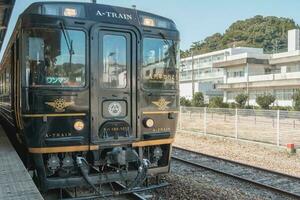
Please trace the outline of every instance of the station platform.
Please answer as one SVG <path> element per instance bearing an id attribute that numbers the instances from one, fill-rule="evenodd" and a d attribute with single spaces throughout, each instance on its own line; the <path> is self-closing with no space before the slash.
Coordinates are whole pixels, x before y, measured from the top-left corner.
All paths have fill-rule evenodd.
<path id="1" fill-rule="evenodd" d="M 43 198 L 34 183 L 28 172 L 22 162 L 20 158 L 7 137 L 2 127 L 0 125 L 0 200 L 42 200 Z"/>

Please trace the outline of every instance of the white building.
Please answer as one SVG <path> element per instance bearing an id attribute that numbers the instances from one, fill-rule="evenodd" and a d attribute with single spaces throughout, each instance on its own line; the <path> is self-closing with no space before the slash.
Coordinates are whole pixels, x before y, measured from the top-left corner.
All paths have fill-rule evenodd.
<path id="1" fill-rule="evenodd" d="M 180 78 L 180 96 L 182 96 L 191 99 L 193 95 L 193 92 L 202 92 L 206 100 L 213 96 L 223 96 L 223 91 L 216 87 L 217 84 L 223 83 L 224 77 L 224 71 L 222 67 L 213 67 L 213 64 L 222 61 L 226 61 L 228 57 L 238 55 L 250 53 L 255 54 L 264 54 L 262 49 L 242 47 L 237 48 L 231 48 L 213 52 L 181 59 Z"/>
<path id="2" fill-rule="evenodd" d="M 276 102 L 273 104 L 280 106 L 293 106 L 292 96 L 298 88 L 300 89 L 300 30 L 290 30 L 288 33 L 288 51 L 283 53 L 269 54 L 263 54 L 261 48 L 259 53 L 248 52 L 228 56 L 224 60 L 213 63 L 213 69 L 222 69 L 224 72 L 223 79 L 223 83 L 218 84 L 216 88 L 224 92 L 224 102 L 234 102 L 235 96 L 241 93 L 245 93 L 249 95 L 249 105 L 256 105 L 255 100 L 257 96 L 268 93 L 273 94 L 276 98 Z"/>

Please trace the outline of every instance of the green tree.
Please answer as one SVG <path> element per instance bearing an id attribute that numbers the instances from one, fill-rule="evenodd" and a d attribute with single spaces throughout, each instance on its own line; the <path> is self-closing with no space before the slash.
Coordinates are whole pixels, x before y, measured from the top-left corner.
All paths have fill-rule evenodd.
<path id="1" fill-rule="evenodd" d="M 210 98 L 209 102 L 209 106 L 207 107 L 214 108 L 228 108 L 229 106 L 229 105 L 223 102 L 223 97 L 213 97 L 211 98 Z"/>
<path id="2" fill-rule="evenodd" d="M 190 56 L 192 51 L 194 55 L 206 53 L 231 47 L 236 46 L 242 46 L 262 48 L 267 52 L 280 51 L 287 48 L 287 34 L 288 30 L 298 28 L 300 27 L 292 19 L 280 17 L 270 16 L 265 17 L 258 15 L 251 18 L 243 20 L 239 20 L 235 22 L 226 30 L 224 34 L 216 33 L 208 37 L 201 41 L 197 41 L 192 43 L 190 49 L 181 52 L 182 58 Z"/>
<path id="3" fill-rule="evenodd" d="M 190 100 L 185 98 L 186 97 L 180 97 L 180 106 L 184 106 L 189 107 L 191 106 L 191 101 Z"/>
<path id="4" fill-rule="evenodd" d="M 269 106 L 276 100 L 275 96 L 274 96 L 270 94 L 266 94 L 264 95 L 258 96 L 256 99 L 256 103 L 263 109 L 269 109 Z"/>
<path id="5" fill-rule="evenodd" d="M 195 92 L 192 99 L 191 103 L 193 107 L 200 107 L 204 106 L 204 97 L 202 93 L 200 92 Z"/>
<path id="6" fill-rule="evenodd" d="M 185 51 L 180 50 L 180 57 L 183 58 L 191 56 L 191 52 L 189 50 Z"/>
<path id="7" fill-rule="evenodd" d="M 294 103 L 294 110 L 299 111 L 300 111 L 300 90 L 297 90 L 294 94 L 292 98 Z"/>
<path id="8" fill-rule="evenodd" d="M 249 97 L 248 96 L 248 95 L 241 93 L 242 94 L 238 94 L 235 98 L 235 101 L 237 104 L 239 108 L 244 108 L 247 101 Z"/>

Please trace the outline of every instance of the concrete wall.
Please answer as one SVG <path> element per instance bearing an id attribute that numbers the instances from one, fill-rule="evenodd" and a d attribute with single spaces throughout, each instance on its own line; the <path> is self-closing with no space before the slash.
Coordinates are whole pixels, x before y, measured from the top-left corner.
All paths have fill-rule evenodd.
<path id="1" fill-rule="evenodd" d="M 287 96 L 283 99 L 277 96 L 276 93 L 281 92 L 283 91 L 281 90 L 291 90 L 292 93 L 293 89 L 288 88 L 284 89 L 278 88 L 279 89 L 275 89 L 261 88 L 263 89 L 251 90 L 249 92 L 249 105 L 254 106 L 259 106 L 256 104 L 256 100 L 257 96 L 262 95 L 265 93 L 268 93 L 273 95 L 276 97 L 280 98 L 281 99 L 276 99 L 275 103 L 274 101 L 274 106 L 293 106 L 293 104 L 292 97 L 291 99 L 288 95 L 288 99 Z M 233 90 L 231 91 L 225 91 L 224 94 L 224 102 L 230 103 L 235 102 L 235 96 L 241 93 L 245 93 L 247 91 L 237 90 Z M 284 95 L 283 93 L 280 94 Z"/>
<path id="2" fill-rule="evenodd" d="M 236 48 L 232 48 L 231 51 L 231 55 L 234 55 L 244 53 L 250 53 L 259 54 L 263 54 L 263 50 L 262 48 L 258 48 L 244 47 L 238 47 Z"/>
<path id="3" fill-rule="evenodd" d="M 189 99 L 192 99 L 192 83 L 180 83 L 179 88 L 180 86 L 180 97 L 185 97 Z"/>
<path id="4" fill-rule="evenodd" d="M 288 33 L 288 51 L 295 51 L 300 50 L 300 30 L 298 29 L 292 29 L 294 30 L 289 30 Z"/>

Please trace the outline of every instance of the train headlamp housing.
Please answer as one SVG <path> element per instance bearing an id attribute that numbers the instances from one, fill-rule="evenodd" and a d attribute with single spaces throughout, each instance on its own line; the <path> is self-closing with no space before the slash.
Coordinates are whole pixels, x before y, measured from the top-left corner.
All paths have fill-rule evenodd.
<path id="1" fill-rule="evenodd" d="M 82 131 L 84 129 L 85 125 L 83 121 L 82 120 L 79 120 L 75 121 L 74 125 L 74 129 L 77 131 Z"/>
<path id="2" fill-rule="evenodd" d="M 170 20 L 160 17 L 148 16 L 144 15 L 140 15 L 140 19 L 141 23 L 143 26 L 154 27 L 170 29 L 174 29 L 176 28 L 175 23 Z"/>
<path id="3" fill-rule="evenodd" d="M 48 3 L 50 4 L 45 4 L 41 5 L 41 7 L 38 12 L 39 14 L 46 15 L 64 16 L 67 17 L 77 17 L 84 18 L 85 16 L 85 11 L 83 6 L 82 5 L 74 4 L 54 4 Z"/>
<path id="4" fill-rule="evenodd" d="M 147 128 L 152 128 L 154 125 L 154 120 L 150 118 L 145 118 L 143 121 L 143 125 Z"/>

